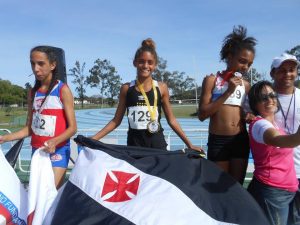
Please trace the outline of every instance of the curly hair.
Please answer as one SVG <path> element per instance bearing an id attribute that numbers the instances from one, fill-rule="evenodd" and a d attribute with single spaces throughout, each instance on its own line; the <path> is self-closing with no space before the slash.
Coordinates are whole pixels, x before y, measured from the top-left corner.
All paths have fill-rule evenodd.
<path id="1" fill-rule="evenodd" d="M 236 28 L 235 25 L 232 32 L 224 38 L 222 48 L 220 52 L 220 57 L 221 61 L 225 61 L 227 63 L 228 56 L 231 55 L 233 56 L 239 53 L 241 50 L 246 49 L 252 51 L 255 56 L 255 48 L 257 41 L 255 38 L 251 37 L 247 37 L 247 29 L 244 27 L 240 25 L 239 24 Z"/>

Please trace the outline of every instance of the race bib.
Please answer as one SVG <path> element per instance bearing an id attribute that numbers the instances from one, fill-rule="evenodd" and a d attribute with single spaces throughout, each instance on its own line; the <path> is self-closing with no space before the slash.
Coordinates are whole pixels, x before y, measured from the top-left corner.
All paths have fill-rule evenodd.
<path id="1" fill-rule="evenodd" d="M 130 128 L 139 130 L 143 129 L 147 129 L 147 126 L 150 121 L 151 121 L 150 117 L 150 113 L 148 110 L 147 106 L 136 106 L 132 107 L 129 107 L 128 110 L 128 119 L 130 127 Z M 156 114 L 156 118 L 155 118 L 157 121 L 158 112 L 156 108 L 155 116 Z M 151 107 L 153 111 L 153 106 L 151 106 Z"/>
<path id="2" fill-rule="evenodd" d="M 244 101 L 245 97 L 244 91 L 241 91 L 241 90 L 237 88 L 227 99 L 223 104 L 235 105 L 240 106 L 241 106 L 243 101 Z"/>
<path id="3" fill-rule="evenodd" d="M 53 137 L 55 133 L 56 121 L 56 116 L 47 115 L 43 115 L 38 113 L 34 113 L 33 115 L 31 128 L 36 135 L 43 136 Z"/>

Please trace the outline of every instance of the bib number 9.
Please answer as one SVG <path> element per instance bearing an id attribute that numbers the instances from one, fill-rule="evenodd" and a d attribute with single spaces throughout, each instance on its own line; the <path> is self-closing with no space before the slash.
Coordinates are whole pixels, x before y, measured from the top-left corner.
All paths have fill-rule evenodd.
<path id="1" fill-rule="evenodd" d="M 233 98 L 241 99 L 242 95 L 241 96 L 241 91 L 239 90 L 237 90 L 233 93 L 232 93 L 230 97 Z"/>
<path id="2" fill-rule="evenodd" d="M 148 110 L 147 112 L 141 111 L 133 111 L 131 114 L 132 117 L 134 122 L 139 122 L 150 121 L 150 113 Z"/>

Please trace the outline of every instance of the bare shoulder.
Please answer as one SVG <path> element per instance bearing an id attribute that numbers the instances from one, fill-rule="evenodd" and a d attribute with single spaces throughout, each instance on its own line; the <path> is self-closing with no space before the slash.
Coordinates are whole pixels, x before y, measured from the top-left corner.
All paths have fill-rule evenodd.
<path id="1" fill-rule="evenodd" d="M 158 84 L 159 89 L 162 95 L 167 92 L 168 92 L 168 85 L 165 83 L 161 81 L 159 81 Z"/>
<path id="2" fill-rule="evenodd" d="M 209 82 L 213 81 L 214 82 L 216 78 L 216 75 L 211 73 L 211 74 L 205 76 L 203 80 L 204 81 Z"/>
<path id="3" fill-rule="evenodd" d="M 159 88 L 168 88 L 167 84 L 165 82 L 159 81 L 158 80 L 158 84 Z"/>
<path id="4" fill-rule="evenodd" d="M 243 81 L 245 85 L 249 85 L 250 87 L 250 83 L 247 79 L 243 78 Z"/>
<path id="5" fill-rule="evenodd" d="M 61 91 L 63 96 L 66 95 L 68 95 L 73 96 L 71 91 L 68 85 L 66 84 L 65 83 L 62 87 Z"/>
<path id="6" fill-rule="evenodd" d="M 248 80 L 244 79 L 243 78 L 243 82 L 247 93 L 248 93 L 251 87 L 251 86 Z"/>
<path id="7" fill-rule="evenodd" d="M 210 87 L 211 89 L 215 84 L 216 76 L 213 74 L 209 74 L 211 75 L 206 75 L 203 80 L 202 85 L 202 89 L 205 89 Z"/>
<path id="8" fill-rule="evenodd" d="M 122 84 L 120 91 L 120 94 L 126 94 L 130 86 L 130 82 L 125 82 L 127 83 Z"/>
<path id="9" fill-rule="evenodd" d="M 127 82 L 121 85 L 121 89 L 128 89 L 130 86 L 130 82 Z"/>

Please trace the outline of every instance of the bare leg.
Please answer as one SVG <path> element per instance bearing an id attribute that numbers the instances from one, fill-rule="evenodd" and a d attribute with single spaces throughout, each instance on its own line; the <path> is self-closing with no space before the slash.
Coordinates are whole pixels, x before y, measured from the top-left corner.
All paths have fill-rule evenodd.
<path id="1" fill-rule="evenodd" d="M 229 169 L 229 174 L 235 179 L 242 185 L 243 185 L 245 177 L 248 164 L 248 159 L 232 159 L 230 160 Z"/>
<path id="2" fill-rule="evenodd" d="M 55 181 L 56 188 L 58 189 L 63 185 L 66 172 L 66 168 L 57 167 L 53 167 L 53 169 Z"/>

